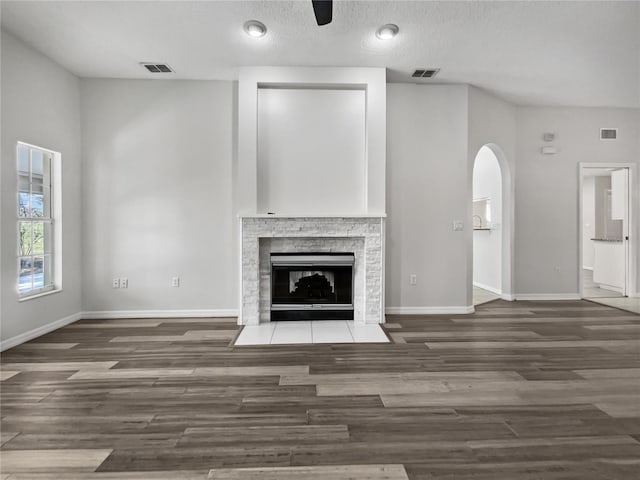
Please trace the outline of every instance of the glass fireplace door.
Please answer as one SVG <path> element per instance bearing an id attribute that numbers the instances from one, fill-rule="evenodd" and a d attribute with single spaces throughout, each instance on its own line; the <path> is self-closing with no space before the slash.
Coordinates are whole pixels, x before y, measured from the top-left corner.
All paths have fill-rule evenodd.
<path id="1" fill-rule="evenodd" d="M 271 286 L 272 306 L 271 304 L 272 319 L 291 319 L 300 317 L 309 318 L 353 318 L 353 254 L 346 255 L 316 254 L 294 255 L 272 254 Z M 309 310 L 332 312 L 323 314 L 308 314 Z M 304 311 L 308 313 L 299 314 Z"/>

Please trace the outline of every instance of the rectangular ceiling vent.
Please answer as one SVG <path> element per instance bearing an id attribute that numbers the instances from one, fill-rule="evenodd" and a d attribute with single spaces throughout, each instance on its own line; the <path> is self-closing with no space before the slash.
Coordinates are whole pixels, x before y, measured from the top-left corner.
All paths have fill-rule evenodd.
<path id="1" fill-rule="evenodd" d="M 603 140 L 615 140 L 617 139 L 617 135 L 618 129 L 616 128 L 601 128 L 600 131 L 600 139 Z"/>
<path id="2" fill-rule="evenodd" d="M 428 69 L 425 68 L 421 69 L 416 69 L 412 75 L 413 78 L 431 78 L 435 76 L 440 70 L 439 68 L 434 68 Z"/>
<path id="3" fill-rule="evenodd" d="M 153 73 L 170 73 L 174 72 L 169 65 L 165 64 L 143 62 L 140 64 L 150 72 Z"/>

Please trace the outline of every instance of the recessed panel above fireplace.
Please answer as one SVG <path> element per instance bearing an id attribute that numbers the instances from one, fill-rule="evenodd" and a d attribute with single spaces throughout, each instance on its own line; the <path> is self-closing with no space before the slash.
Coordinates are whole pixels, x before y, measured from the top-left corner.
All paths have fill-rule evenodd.
<path id="1" fill-rule="evenodd" d="M 271 253 L 271 320 L 308 320 L 331 319 L 353 319 L 353 286 L 355 257 L 353 253 Z"/>

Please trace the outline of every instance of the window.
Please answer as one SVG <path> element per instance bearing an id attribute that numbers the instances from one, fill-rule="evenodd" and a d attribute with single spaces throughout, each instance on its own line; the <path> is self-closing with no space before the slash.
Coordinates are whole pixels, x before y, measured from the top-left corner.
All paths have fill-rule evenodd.
<path id="1" fill-rule="evenodd" d="M 56 156 L 53 152 L 18 142 L 17 151 L 18 185 L 18 292 L 21 297 L 27 297 L 54 289 L 54 225 L 52 185 L 53 162 Z"/>
<path id="2" fill-rule="evenodd" d="M 483 198 L 479 199 L 473 199 L 473 230 L 487 230 L 492 227 L 491 222 L 491 202 L 489 198 Z"/>

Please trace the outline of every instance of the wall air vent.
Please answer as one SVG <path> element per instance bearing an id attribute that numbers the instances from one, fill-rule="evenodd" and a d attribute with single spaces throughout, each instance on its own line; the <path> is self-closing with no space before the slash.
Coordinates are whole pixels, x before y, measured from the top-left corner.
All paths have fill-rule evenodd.
<path id="1" fill-rule="evenodd" d="M 166 64 L 165 64 L 142 62 L 143 63 L 139 63 L 150 72 L 153 73 L 170 73 L 174 72 L 170 66 Z"/>
<path id="2" fill-rule="evenodd" d="M 600 139 L 603 140 L 616 140 L 617 138 L 618 129 L 616 128 L 601 128 L 600 131 Z"/>
<path id="3" fill-rule="evenodd" d="M 431 78 L 435 76 L 440 70 L 439 68 L 434 68 L 428 69 L 425 68 L 421 69 L 416 69 L 412 75 L 413 78 Z"/>

